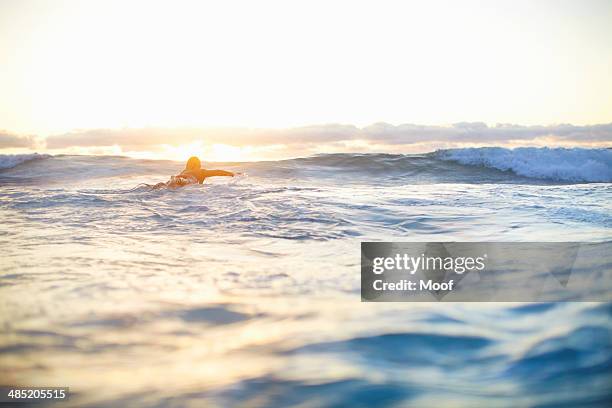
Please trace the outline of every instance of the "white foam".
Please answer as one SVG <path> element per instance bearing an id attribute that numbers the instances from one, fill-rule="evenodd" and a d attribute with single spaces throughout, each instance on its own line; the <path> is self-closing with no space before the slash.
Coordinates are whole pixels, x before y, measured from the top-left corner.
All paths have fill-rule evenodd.
<path id="1" fill-rule="evenodd" d="M 0 169 L 7 169 L 11 168 L 28 161 L 41 159 L 51 157 L 47 154 L 43 154 L 34 153 L 30 154 L 0 154 Z"/>
<path id="2" fill-rule="evenodd" d="M 577 182 L 612 182 L 612 149 L 589 149 L 575 148 L 571 149 L 559 148 L 519 148 L 511 149 L 495 147 L 440 150 L 436 152 L 436 156 L 443 160 L 455 161 L 462 164 L 488 167 L 504 171 L 511 171 L 518 175 L 535 178 Z"/>

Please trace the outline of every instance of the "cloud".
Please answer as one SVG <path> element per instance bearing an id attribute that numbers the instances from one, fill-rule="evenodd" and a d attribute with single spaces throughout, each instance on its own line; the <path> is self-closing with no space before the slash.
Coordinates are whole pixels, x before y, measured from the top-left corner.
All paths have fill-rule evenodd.
<path id="1" fill-rule="evenodd" d="M 348 152 L 375 152 L 412 153 L 432 151 L 436 149 L 471 146 L 559 146 L 612 147 L 612 123 L 581 126 L 566 124 L 542 126 L 526 126 L 511 124 L 499 124 L 491 126 L 481 122 L 462 122 L 447 126 L 435 126 L 411 124 L 394 125 L 386 123 L 377 123 L 361 128 L 352 125 L 338 124 L 325 124 L 283 129 L 217 128 L 164 128 L 158 127 L 138 128 L 77 130 L 67 133 L 47 137 L 44 141 L 33 136 L 21 136 L 0 131 L 0 149 L 13 147 L 44 148 L 53 152 L 90 154 L 94 152 L 111 151 L 121 154 L 166 157 L 169 151 L 181 156 L 181 146 L 192 145 L 199 152 L 215 152 L 215 146 L 226 145 L 226 150 L 235 147 L 241 148 L 249 159 L 277 158 L 303 156 L 319 153 Z"/>
<path id="2" fill-rule="evenodd" d="M 364 128 L 363 132 L 368 136 L 364 139 L 377 141 L 387 144 L 399 144 L 433 142 L 487 143 L 509 143 L 515 141 L 533 141 L 539 138 L 551 138 L 559 141 L 590 142 L 603 142 L 612 143 L 612 123 L 606 124 L 583 126 L 576 126 L 569 124 L 542 126 L 525 126 L 510 124 L 500 124 L 490 127 L 481 122 L 460 122 L 449 127 L 437 126 L 426 126 L 410 124 L 395 126 L 384 123 L 375 124 Z"/>
<path id="3" fill-rule="evenodd" d="M 95 129 L 78 131 L 47 137 L 47 149 L 57 149 L 77 146 L 82 147 L 119 145 L 123 147 L 138 149 L 143 147 L 168 144 L 173 145 L 190 143 L 200 140 L 209 144 L 251 145 L 255 146 L 285 144 L 283 145 L 322 143 L 333 141 L 351 140 L 360 134 L 360 129 L 351 125 L 330 124 L 284 129 L 215 128 L 200 129 L 196 128 L 136 128 L 114 129 Z"/>
<path id="4" fill-rule="evenodd" d="M 36 148 L 38 143 L 36 137 L 29 135 L 19 135 L 8 132 L 9 131 L 0 130 L 0 149 L 9 148 Z"/>
<path id="5" fill-rule="evenodd" d="M 345 142 L 358 140 L 381 144 L 409 144 L 439 142 L 481 143 L 491 143 L 519 141 L 530 141 L 545 137 L 563 141 L 612 143 L 612 123 L 599 125 L 579 126 L 568 124 L 545 126 L 525 126 L 509 124 L 500 124 L 490 127 L 480 122 L 463 122 L 447 126 L 431 126 L 411 124 L 393 125 L 385 123 L 378 123 L 362 128 L 351 125 L 331 124 L 282 129 L 214 128 L 203 129 L 191 128 L 138 128 L 116 129 L 97 129 L 72 132 L 47 138 L 47 148 L 54 149 L 76 146 L 84 147 L 117 145 L 136 149 L 154 145 L 168 144 L 173 145 L 188 143 L 198 140 L 211 144 L 219 143 L 233 145 L 262 145 L 281 144 L 285 145 Z"/>

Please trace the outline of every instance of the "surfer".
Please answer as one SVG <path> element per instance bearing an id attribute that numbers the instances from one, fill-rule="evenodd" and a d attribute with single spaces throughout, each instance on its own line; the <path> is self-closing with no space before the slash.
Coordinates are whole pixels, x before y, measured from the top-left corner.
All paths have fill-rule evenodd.
<path id="1" fill-rule="evenodd" d="M 183 171 L 179 174 L 175 176 L 171 176 L 171 179 L 165 183 L 159 183 L 153 186 L 155 189 L 167 187 L 179 187 L 191 184 L 202 184 L 206 178 L 217 176 L 227 176 L 232 177 L 236 175 L 235 173 L 223 170 L 209 170 L 201 168 L 201 162 L 198 157 L 193 156 L 189 158 Z"/>

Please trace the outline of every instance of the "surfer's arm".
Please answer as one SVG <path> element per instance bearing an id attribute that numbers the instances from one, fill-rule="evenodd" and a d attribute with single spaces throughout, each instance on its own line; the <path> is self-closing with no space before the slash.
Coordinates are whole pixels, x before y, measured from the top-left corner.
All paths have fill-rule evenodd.
<path id="1" fill-rule="evenodd" d="M 205 178 L 207 177 L 220 176 L 232 176 L 236 175 L 232 172 L 223 170 L 202 170 L 202 173 Z"/>

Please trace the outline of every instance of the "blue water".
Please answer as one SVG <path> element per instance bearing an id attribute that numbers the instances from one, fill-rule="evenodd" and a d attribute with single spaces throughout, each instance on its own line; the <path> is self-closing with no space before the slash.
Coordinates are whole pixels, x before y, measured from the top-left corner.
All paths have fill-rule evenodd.
<path id="1" fill-rule="evenodd" d="M 612 164 L 608 151 L 531 151 L 513 153 L 480 151 L 442 152 L 423 155 L 328 155 L 274 162 L 204 164 L 247 173 L 243 177 L 210 179 L 203 185 L 154 190 L 142 185 L 160 183 L 181 170 L 181 163 L 112 157 L 64 156 L 1 159 L 0 184 L 0 383 L 9 385 L 70 386 L 70 406 L 508 406 L 607 406 L 612 400 L 612 306 L 606 303 L 360 303 L 360 241 L 606 241 L 612 238 L 612 186 L 606 172 Z M 556 165 L 548 167 L 541 165 L 549 157 Z"/>

